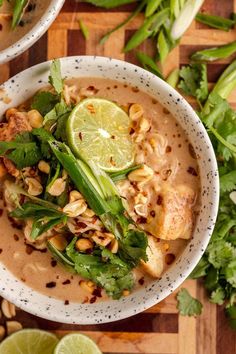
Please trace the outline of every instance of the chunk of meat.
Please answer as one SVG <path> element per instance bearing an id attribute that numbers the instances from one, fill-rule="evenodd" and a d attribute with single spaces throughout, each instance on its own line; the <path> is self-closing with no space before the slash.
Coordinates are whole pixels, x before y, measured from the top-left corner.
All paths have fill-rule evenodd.
<path id="1" fill-rule="evenodd" d="M 14 140 L 15 136 L 20 133 L 27 131 L 31 131 L 32 129 L 27 119 L 27 117 L 25 113 L 19 112 L 15 112 L 9 117 L 8 122 L 4 123 L 1 123 L 0 128 L 0 141 L 9 141 Z"/>
<path id="2" fill-rule="evenodd" d="M 141 269 L 150 275 L 155 278 L 159 278 L 161 275 L 163 271 L 164 265 L 164 259 L 163 254 L 159 246 L 158 242 L 156 238 L 152 236 L 148 236 L 148 244 L 147 251 L 148 261 L 144 262 L 145 261 L 141 261 Z"/>
<path id="3" fill-rule="evenodd" d="M 189 239 L 191 236 L 193 228 L 193 214 L 192 209 L 196 198 L 195 193 L 191 188 L 186 185 L 179 185 L 174 188 L 174 187 L 169 186 L 164 189 L 161 196 L 162 198 L 162 204 L 159 212 L 157 216 L 156 234 L 157 234 L 159 238 L 167 240 L 174 240 L 178 238 Z"/>
<path id="4" fill-rule="evenodd" d="M 21 112 L 15 112 L 9 117 L 8 122 L 0 124 L 0 141 L 9 141 L 14 140 L 17 134 L 27 131 L 31 131 L 33 129 L 32 128 L 28 122 L 26 114 Z M 15 177 L 19 176 L 19 172 L 12 161 L 5 157 L 3 157 L 3 162 L 5 166 L 8 173 Z"/>

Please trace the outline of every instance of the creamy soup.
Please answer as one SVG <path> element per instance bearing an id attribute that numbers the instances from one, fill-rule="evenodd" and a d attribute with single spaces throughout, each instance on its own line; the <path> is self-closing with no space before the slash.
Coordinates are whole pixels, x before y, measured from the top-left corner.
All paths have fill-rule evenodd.
<path id="1" fill-rule="evenodd" d="M 4 0 L 3 4 L 0 8 L 0 51 L 10 46 L 16 42 L 20 39 L 32 29 L 42 16 L 48 7 L 50 2 L 46 0 L 30 0 L 28 5 L 20 22 L 16 29 L 12 30 L 11 28 L 12 16 L 13 8 L 11 3 L 5 0 Z"/>
<path id="2" fill-rule="evenodd" d="M 152 170 L 151 177 L 144 183 L 137 179 L 137 173 L 130 174 L 128 179 L 117 183 L 120 193 L 125 199 L 129 213 L 135 222 L 150 235 L 150 241 L 157 244 L 158 252 L 156 260 L 154 254 L 149 256 L 151 264 L 143 265 L 134 271 L 136 275 L 136 288 L 145 285 L 152 280 L 153 275 L 156 279 L 177 259 L 193 235 L 194 221 L 199 209 L 200 179 L 197 159 L 198 159 L 184 131 L 167 109 L 162 107 L 154 98 L 136 88 L 114 81 L 96 78 L 67 79 L 65 90 L 65 100 L 74 100 L 74 103 L 88 96 L 95 96 L 104 98 L 114 101 L 131 115 L 140 114 L 140 105 L 143 111 L 138 119 L 134 117 L 130 133 L 135 142 L 135 163 L 147 165 L 146 176 Z M 44 294 L 61 299 L 67 304 L 71 301 L 80 302 L 94 302 L 106 299 L 106 295 L 98 290 L 91 295 L 81 285 L 81 277 L 66 271 L 52 256 L 43 244 L 30 242 L 25 229 L 23 234 L 21 225 L 16 225 L 14 221 L 8 218 L 6 208 L 2 205 L 1 225 L 2 233 L 0 240 L 0 261 L 18 278 L 34 289 Z M 70 230 L 78 234 L 82 223 L 86 223 L 85 218 L 80 217 L 75 220 L 71 220 Z M 22 112 L 29 110 L 28 102 L 19 108 Z M 95 222 L 98 228 L 100 224 Z"/>

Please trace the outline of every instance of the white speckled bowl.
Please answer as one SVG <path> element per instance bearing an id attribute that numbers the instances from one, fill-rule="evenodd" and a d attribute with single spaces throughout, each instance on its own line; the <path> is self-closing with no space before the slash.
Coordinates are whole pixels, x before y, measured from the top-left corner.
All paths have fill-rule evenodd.
<path id="1" fill-rule="evenodd" d="M 44 14 L 30 31 L 19 40 L 10 46 L 0 52 L 0 65 L 13 59 L 22 53 L 35 43 L 47 30 L 51 24 L 55 19 L 63 5 L 66 0 L 51 0 L 45 13 Z"/>
<path id="2" fill-rule="evenodd" d="M 81 304 L 71 303 L 65 307 L 63 302 L 36 292 L 14 277 L 4 266 L 0 264 L 0 294 L 24 310 L 38 316 L 52 320 L 66 323 L 83 324 L 101 323 L 118 320 L 131 316 L 152 306 L 165 298 L 179 286 L 187 277 L 199 261 L 206 248 L 211 236 L 217 216 L 219 192 L 219 186 L 217 165 L 213 149 L 208 136 L 200 120 L 191 107 L 178 92 L 156 76 L 134 65 L 118 60 L 100 57 L 81 56 L 83 57 L 70 57 L 61 59 L 63 76 L 72 77 L 88 76 L 114 79 L 129 85 L 135 86 L 153 96 L 174 115 L 176 119 L 185 130 L 192 145 L 199 156 L 199 165 L 201 177 L 201 197 L 202 207 L 197 220 L 193 237 L 182 254 L 168 271 L 159 280 L 155 280 L 129 296 L 118 301 L 112 300 L 96 304 Z M 50 62 L 46 62 L 30 68 L 17 75 L 5 83 L 2 87 L 13 101 L 7 105 L 0 101 L 0 117 L 8 107 L 16 106 L 34 94 L 36 90 L 44 86 L 48 80 Z"/>

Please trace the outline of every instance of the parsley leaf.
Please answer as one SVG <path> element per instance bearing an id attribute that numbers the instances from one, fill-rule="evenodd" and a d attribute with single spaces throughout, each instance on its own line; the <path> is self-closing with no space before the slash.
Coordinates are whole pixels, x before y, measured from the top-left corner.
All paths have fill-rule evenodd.
<path id="1" fill-rule="evenodd" d="M 57 103 L 59 102 L 58 97 L 58 96 L 51 93 L 51 92 L 45 91 L 43 91 L 38 93 L 33 97 L 33 101 L 30 108 L 38 110 L 42 116 L 44 116 L 52 110 L 56 104 Z"/>
<path id="2" fill-rule="evenodd" d="M 60 60 L 56 59 L 54 60 L 53 60 L 51 65 L 50 67 L 50 71 L 49 82 L 54 88 L 57 93 L 58 94 L 60 95 L 62 93 L 63 89 L 63 82 L 61 72 L 61 67 Z"/>
<path id="3" fill-rule="evenodd" d="M 202 305 L 198 300 L 193 298 L 185 288 L 183 288 L 178 292 L 177 296 L 177 300 L 178 302 L 177 307 L 181 315 L 186 316 L 193 316 L 200 315 L 202 311 Z"/>
<path id="4" fill-rule="evenodd" d="M 38 163 L 42 156 L 40 149 L 34 140 L 31 134 L 26 132 L 21 134 L 17 135 L 14 141 L 0 141 L 0 155 L 3 155 L 10 159 L 16 166 L 19 169 L 26 167 L 32 166 Z"/>
<path id="5" fill-rule="evenodd" d="M 207 75 L 207 68 L 205 64 L 190 64 L 192 65 L 182 67 L 179 73 L 180 78 L 180 82 L 178 86 L 179 88 L 183 90 L 185 94 L 190 95 L 197 98 L 200 102 L 204 102 L 207 98 L 208 94 Z"/>

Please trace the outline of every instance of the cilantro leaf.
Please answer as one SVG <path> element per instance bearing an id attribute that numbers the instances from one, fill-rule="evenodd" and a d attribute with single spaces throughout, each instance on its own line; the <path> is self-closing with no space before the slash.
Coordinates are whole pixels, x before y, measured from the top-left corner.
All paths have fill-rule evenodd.
<path id="1" fill-rule="evenodd" d="M 225 292 L 223 288 L 220 285 L 217 289 L 212 292 L 210 296 L 210 300 L 211 302 L 216 304 L 221 305 L 224 303 L 225 296 Z"/>
<path id="2" fill-rule="evenodd" d="M 56 104 L 57 103 L 59 102 L 58 97 L 58 96 L 51 93 L 51 92 L 45 91 L 43 91 L 38 93 L 33 97 L 33 101 L 30 108 L 38 110 L 42 116 L 44 116 L 52 110 Z"/>
<path id="3" fill-rule="evenodd" d="M 182 67 L 179 73 L 180 78 L 180 82 L 178 86 L 178 87 L 183 90 L 185 94 L 190 95 L 197 98 L 200 102 L 204 102 L 207 98 L 208 94 L 207 75 L 207 69 L 205 64 L 190 64 L 192 65 Z"/>
<path id="4" fill-rule="evenodd" d="M 202 257 L 201 259 L 195 268 L 191 273 L 189 277 L 193 279 L 197 279 L 197 278 L 205 276 L 210 265 L 208 261 L 205 257 Z"/>
<path id="5" fill-rule="evenodd" d="M 236 259 L 233 260 L 229 263 L 225 269 L 225 275 L 226 279 L 232 286 L 236 288 Z"/>
<path id="6" fill-rule="evenodd" d="M 63 82 L 61 72 L 61 67 L 60 60 L 56 59 L 54 60 L 53 60 L 50 67 L 50 71 L 49 82 L 54 88 L 57 93 L 58 94 L 60 95 L 62 93 L 63 89 Z"/>
<path id="7" fill-rule="evenodd" d="M 218 241 L 211 242 L 208 247 L 207 249 L 208 259 L 211 264 L 217 269 L 224 267 L 230 262 L 233 257 L 233 248 L 230 243 L 227 242 L 223 240 L 216 240 Z"/>
<path id="8" fill-rule="evenodd" d="M 236 170 L 234 170 L 220 177 L 220 186 L 221 192 L 229 192 L 236 189 Z"/>
<path id="9" fill-rule="evenodd" d="M 30 133 L 27 132 L 22 134 L 17 135 L 14 141 L 0 141 L 0 155 L 3 155 L 10 159 L 16 166 L 19 169 L 32 166 L 38 163 L 42 156 L 40 149 L 37 145 Z"/>
<path id="10" fill-rule="evenodd" d="M 46 127 L 51 126 L 57 122 L 61 117 L 70 112 L 71 112 L 71 108 L 67 106 L 63 99 L 60 102 L 56 104 L 52 110 L 45 115 L 43 125 Z"/>
<path id="11" fill-rule="evenodd" d="M 32 130 L 32 134 L 37 138 L 40 144 L 40 148 L 42 156 L 46 159 L 50 159 L 52 156 L 51 148 L 50 147 L 48 143 L 49 141 L 53 141 L 54 139 L 53 135 L 44 129 L 42 128 L 36 128 Z"/>
<path id="12" fill-rule="evenodd" d="M 131 290 L 134 285 L 134 279 L 129 265 L 122 261 L 118 256 L 113 254 L 107 249 L 97 249 L 93 254 L 89 255 L 80 253 L 75 249 L 75 245 L 77 238 L 75 237 L 67 247 L 66 250 L 66 255 L 70 260 L 74 262 L 74 267 L 77 273 L 86 278 L 91 280 L 101 287 L 104 288 L 108 295 L 114 297 L 112 298 L 117 299 L 121 297 L 123 290 Z"/>
<path id="13" fill-rule="evenodd" d="M 200 315 L 202 312 L 202 305 L 198 300 L 193 298 L 185 288 L 183 288 L 178 292 L 177 296 L 177 300 L 178 302 L 177 307 L 181 315 L 186 316 L 193 316 Z"/>

